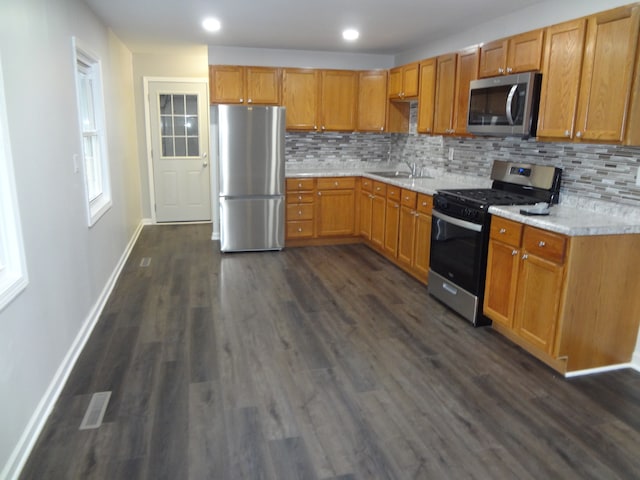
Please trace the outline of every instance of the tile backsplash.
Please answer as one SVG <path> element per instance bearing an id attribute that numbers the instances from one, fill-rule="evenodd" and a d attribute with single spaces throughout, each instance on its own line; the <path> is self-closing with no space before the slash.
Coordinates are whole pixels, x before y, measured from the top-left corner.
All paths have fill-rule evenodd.
<path id="1" fill-rule="evenodd" d="M 527 163 L 551 165 L 563 168 L 562 188 L 561 193 L 576 195 L 599 201 L 610 201 L 640 208 L 640 186 L 635 185 L 640 165 L 640 147 L 630 147 L 606 145 L 546 142 L 513 138 L 469 138 L 420 135 L 413 133 L 406 134 L 346 133 L 309 133 L 287 132 L 286 137 L 286 159 L 298 166 L 308 165 L 315 167 L 325 165 L 350 167 L 365 166 L 387 162 L 398 163 L 405 160 L 418 162 L 422 166 L 441 172 L 488 178 L 493 160 L 499 159 Z"/>

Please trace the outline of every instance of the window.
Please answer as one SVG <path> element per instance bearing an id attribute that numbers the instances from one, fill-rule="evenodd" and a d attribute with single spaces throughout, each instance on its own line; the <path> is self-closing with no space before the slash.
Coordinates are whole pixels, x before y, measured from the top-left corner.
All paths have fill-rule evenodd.
<path id="1" fill-rule="evenodd" d="M 4 91 L 4 82 L 0 63 L 0 311 L 17 295 L 28 285 L 25 260 L 17 201 L 12 158 L 9 139 L 9 133 Z"/>
<path id="2" fill-rule="evenodd" d="M 78 110 L 82 149 L 83 167 L 88 213 L 89 226 L 93 225 L 111 207 L 111 198 L 106 137 L 101 65 L 100 61 L 96 56 L 80 46 L 78 41 L 74 38 L 74 45 L 76 72 L 76 83 Z"/>

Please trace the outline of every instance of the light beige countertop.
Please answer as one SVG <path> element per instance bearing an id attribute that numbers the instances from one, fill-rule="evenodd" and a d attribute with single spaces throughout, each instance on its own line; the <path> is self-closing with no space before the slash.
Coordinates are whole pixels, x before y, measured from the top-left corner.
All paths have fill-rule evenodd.
<path id="1" fill-rule="evenodd" d="M 635 211 L 636 215 L 613 215 L 604 211 L 571 205 L 563 203 L 561 194 L 561 203 L 551 207 L 549 215 L 541 216 L 524 215 L 520 213 L 521 206 L 491 206 L 488 211 L 489 213 L 522 223 L 569 236 L 580 236 L 640 233 L 640 213 Z"/>

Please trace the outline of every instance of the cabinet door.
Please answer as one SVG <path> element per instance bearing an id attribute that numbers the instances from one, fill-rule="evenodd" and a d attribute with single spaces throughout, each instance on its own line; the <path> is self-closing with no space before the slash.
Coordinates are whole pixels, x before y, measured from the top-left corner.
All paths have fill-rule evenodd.
<path id="1" fill-rule="evenodd" d="M 480 53 L 479 76 L 481 78 L 496 76 L 505 73 L 507 58 L 508 39 L 503 39 L 487 43 L 480 48 Z"/>
<path id="2" fill-rule="evenodd" d="M 396 67 L 389 70 L 388 96 L 390 98 L 400 98 L 402 92 L 403 84 L 402 85 L 403 78 L 402 67 Z"/>
<path id="3" fill-rule="evenodd" d="M 455 86 L 454 119 L 454 133 L 460 135 L 467 135 L 467 122 L 469 102 L 470 81 L 477 79 L 479 60 L 478 48 L 472 48 L 459 53 L 457 59 L 456 77 Z"/>
<path id="4" fill-rule="evenodd" d="M 339 131 L 351 131 L 355 130 L 356 124 L 356 109 L 357 87 L 358 78 L 356 71 L 334 70 L 323 70 L 321 73 L 321 107 L 320 114 L 322 130 Z"/>
<path id="5" fill-rule="evenodd" d="M 419 84 L 419 63 L 416 62 L 411 64 L 405 65 L 402 70 L 403 76 L 402 80 L 403 82 L 403 98 L 409 98 L 407 97 L 413 98 L 418 96 Z"/>
<path id="6" fill-rule="evenodd" d="M 357 131 L 384 131 L 385 127 L 387 102 L 387 71 L 364 71 L 359 73 L 358 96 L 357 121 Z"/>
<path id="7" fill-rule="evenodd" d="M 348 190 L 319 190 L 317 196 L 317 207 L 316 211 L 317 225 L 316 232 L 319 237 L 342 236 L 347 236 L 355 234 L 355 191 L 352 189 Z"/>
<path id="8" fill-rule="evenodd" d="M 398 201 L 388 199 L 386 203 L 386 211 L 384 241 L 384 249 L 387 254 L 394 258 L 397 256 L 399 229 L 400 205 Z"/>
<path id="9" fill-rule="evenodd" d="M 282 74 L 283 82 L 283 104 L 286 108 L 286 128 L 296 130 L 317 130 L 317 118 L 319 83 L 319 75 L 317 70 L 311 69 L 285 69 Z"/>
<path id="10" fill-rule="evenodd" d="M 420 82 L 418 106 L 418 110 L 417 131 L 421 133 L 432 133 L 434 122 L 434 107 L 436 83 L 436 58 L 431 58 L 420 63 Z"/>
<path id="11" fill-rule="evenodd" d="M 427 281 L 429 266 L 432 216 L 421 212 L 416 212 L 416 219 L 415 230 L 414 251 L 413 268 L 422 280 Z"/>
<path id="12" fill-rule="evenodd" d="M 544 35 L 544 30 L 537 30 L 528 32 L 509 38 L 508 44 L 506 70 L 506 74 L 540 70 Z"/>
<path id="13" fill-rule="evenodd" d="M 518 335 L 533 346 L 550 354 L 552 353 L 556 329 L 560 301 L 562 292 L 563 270 L 562 266 L 525 252 L 520 263 L 516 301 L 515 326 Z"/>
<path id="14" fill-rule="evenodd" d="M 245 72 L 244 67 L 237 66 L 215 65 L 209 66 L 210 98 L 210 103 L 219 103 L 236 104 L 244 102 L 244 94 Z"/>
<path id="15" fill-rule="evenodd" d="M 384 246 L 386 211 L 386 200 L 384 196 L 374 194 L 372 200 L 371 232 L 371 243 L 381 250 Z"/>
<path id="16" fill-rule="evenodd" d="M 435 106 L 434 113 L 434 133 L 443 134 L 452 134 L 455 89 L 456 67 L 456 62 L 457 54 L 449 54 L 437 57 L 436 80 Z"/>
<path id="17" fill-rule="evenodd" d="M 399 214 L 398 245 L 397 243 L 397 257 L 398 261 L 408 266 L 411 266 L 414 256 L 414 246 L 416 221 L 415 210 L 409 207 L 401 206 Z"/>
<path id="18" fill-rule="evenodd" d="M 550 27 L 546 31 L 546 42 L 542 73 L 542 85 L 538 126 L 537 133 L 539 137 L 558 138 L 573 138 L 575 117 L 577 108 L 579 84 L 581 73 L 586 25 L 586 20 L 582 19 Z"/>
<path id="19" fill-rule="evenodd" d="M 519 255 L 519 249 L 507 244 L 493 240 L 489 244 L 486 278 L 486 284 L 483 308 L 485 315 L 509 328 L 513 328 L 513 323 L 518 275 Z"/>
<path id="20" fill-rule="evenodd" d="M 279 68 L 256 67 L 246 67 L 245 73 L 246 81 L 246 90 L 247 104 L 255 104 L 278 105 L 280 102 L 281 72 Z"/>
<path id="21" fill-rule="evenodd" d="M 579 100 L 578 117 L 575 136 L 585 140 L 621 142 L 624 138 L 625 128 L 633 81 L 634 64 L 638 42 L 640 15 L 640 4 L 632 7 L 624 7 L 592 16 L 588 18 L 585 54 Z"/>
<path id="22" fill-rule="evenodd" d="M 360 196 L 360 235 L 367 240 L 371 240 L 372 220 L 372 200 L 373 196 L 369 192 L 361 191 Z"/>

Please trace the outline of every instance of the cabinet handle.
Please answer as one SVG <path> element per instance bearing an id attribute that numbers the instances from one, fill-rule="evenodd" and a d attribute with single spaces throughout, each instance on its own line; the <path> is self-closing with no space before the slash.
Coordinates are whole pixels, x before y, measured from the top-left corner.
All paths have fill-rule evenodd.
<path id="1" fill-rule="evenodd" d="M 500 228 L 499 233 L 502 234 L 506 233 L 506 229 L 504 228 Z"/>
<path id="2" fill-rule="evenodd" d="M 539 241 L 538 244 L 539 247 L 545 247 L 546 244 L 545 241 Z"/>
<path id="3" fill-rule="evenodd" d="M 528 254 L 525 254 L 522 256 L 522 260 L 526 260 L 528 258 Z"/>
<path id="4" fill-rule="evenodd" d="M 512 256 L 514 256 L 518 254 L 518 250 L 514 249 L 513 251 L 512 249 Z"/>

